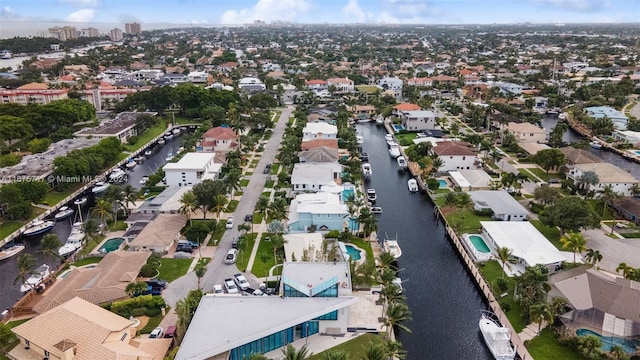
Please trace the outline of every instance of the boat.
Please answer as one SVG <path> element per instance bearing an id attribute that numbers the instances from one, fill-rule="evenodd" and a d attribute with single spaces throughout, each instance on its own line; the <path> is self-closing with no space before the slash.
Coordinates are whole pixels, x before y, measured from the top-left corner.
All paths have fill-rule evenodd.
<path id="1" fill-rule="evenodd" d="M 590 143 L 590 147 L 594 149 L 601 149 L 602 145 L 596 141 L 591 141 Z"/>
<path id="2" fill-rule="evenodd" d="M 558 119 L 561 120 L 566 120 L 568 116 L 567 117 L 567 113 L 566 113 L 562 112 L 564 113 L 559 113 L 558 115 Z"/>
<path id="3" fill-rule="evenodd" d="M 10 59 L 14 56 L 13 55 L 9 50 L 2 50 L 2 52 L 0 56 L 1 59 Z"/>
<path id="4" fill-rule="evenodd" d="M 416 179 L 412 178 L 410 179 L 409 179 L 407 183 L 408 185 L 408 190 L 413 193 L 414 192 L 418 192 L 419 190 L 418 184 Z"/>
<path id="5" fill-rule="evenodd" d="M 54 219 L 57 221 L 59 221 L 68 217 L 74 213 L 75 211 L 67 206 L 63 206 L 59 208 L 58 212 L 54 215 Z"/>
<path id="6" fill-rule="evenodd" d="M 403 171 L 406 170 L 407 166 L 407 162 L 404 156 L 398 156 L 396 159 L 398 165 L 398 169 L 399 171 Z"/>
<path id="7" fill-rule="evenodd" d="M 133 169 L 137 164 L 137 162 L 135 160 L 131 159 L 125 164 L 125 167 L 128 169 Z"/>
<path id="8" fill-rule="evenodd" d="M 144 157 L 143 155 L 139 155 L 135 157 L 132 159 L 136 161 L 134 162 L 140 163 L 144 161 Z"/>
<path id="9" fill-rule="evenodd" d="M 395 146 L 399 146 L 399 144 L 394 140 L 390 140 L 386 141 L 387 145 L 389 148 Z"/>
<path id="10" fill-rule="evenodd" d="M 516 355 L 516 351 L 510 340 L 511 334 L 509 329 L 500 325 L 495 314 L 488 311 L 481 311 L 481 317 L 479 321 L 479 328 L 486 344 L 493 356 L 497 360 L 510 360 L 514 359 Z"/>
<path id="11" fill-rule="evenodd" d="M 372 175 L 372 168 L 370 164 L 368 163 L 363 163 L 362 166 L 363 174 L 366 180 L 367 179 Z"/>
<path id="12" fill-rule="evenodd" d="M 173 157 L 173 152 L 171 151 L 169 151 L 166 156 L 165 160 L 168 161 L 172 160 L 174 156 Z"/>
<path id="13" fill-rule="evenodd" d="M 152 151 L 149 149 L 148 149 L 144 151 L 144 155 L 147 157 L 150 157 L 152 155 Z"/>
<path id="14" fill-rule="evenodd" d="M 364 137 L 361 135 L 356 135 L 357 144 L 360 145 L 362 145 L 364 142 Z"/>
<path id="15" fill-rule="evenodd" d="M 34 273 L 22 284 L 20 289 L 22 292 L 26 292 L 36 288 L 45 280 L 49 277 L 50 273 L 50 269 L 47 264 L 43 264 L 34 270 Z"/>
<path id="16" fill-rule="evenodd" d="M 149 178 L 148 176 L 143 176 L 140 181 L 138 182 L 142 185 L 146 184 Z"/>
<path id="17" fill-rule="evenodd" d="M 87 203 L 87 199 L 86 197 L 82 197 L 75 200 L 74 199 L 74 204 L 78 206 L 82 206 L 86 204 Z"/>
<path id="18" fill-rule="evenodd" d="M 116 168 L 109 176 L 109 181 L 112 182 L 122 182 L 124 181 L 126 176 L 126 172 L 120 168 Z"/>
<path id="19" fill-rule="evenodd" d="M 367 192 L 367 199 L 371 202 L 375 202 L 377 198 L 376 190 L 372 188 L 368 189 L 367 188 L 366 194 Z"/>
<path id="20" fill-rule="evenodd" d="M 389 154 L 394 158 L 395 158 L 399 157 L 401 153 L 400 152 L 400 147 L 397 145 L 393 145 L 389 147 Z"/>
<path id="21" fill-rule="evenodd" d="M 402 254 L 402 252 L 397 240 L 392 240 L 388 239 L 384 241 L 383 246 L 384 250 L 390 254 L 396 259 L 398 259 Z"/>
<path id="22" fill-rule="evenodd" d="M 165 144 L 165 140 L 164 138 L 160 138 L 157 142 L 159 145 L 163 145 Z"/>
<path id="23" fill-rule="evenodd" d="M 361 161 L 366 162 L 370 161 L 369 160 L 369 158 L 368 153 L 364 152 L 363 151 L 360 155 L 360 157 Z"/>
<path id="24" fill-rule="evenodd" d="M 382 214 L 382 208 L 378 206 L 373 206 L 375 207 L 371 207 L 371 213 L 374 214 Z"/>
<path id="25" fill-rule="evenodd" d="M 185 147 L 182 146 L 177 149 L 177 153 L 183 153 L 181 152 L 185 151 Z"/>
<path id="26" fill-rule="evenodd" d="M 101 181 L 98 182 L 97 181 L 92 189 L 92 193 L 97 194 L 104 192 L 109 186 L 109 184 Z"/>
<path id="27" fill-rule="evenodd" d="M 25 249 L 25 246 L 20 244 L 9 244 L 11 245 L 7 245 L 0 250 L 0 260 L 8 259 L 9 258 L 19 253 Z"/>
<path id="28" fill-rule="evenodd" d="M 384 119 L 381 115 L 375 117 L 375 122 L 377 126 L 380 126 L 384 124 Z"/>
<path id="29" fill-rule="evenodd" d="M 394 139 L 393 140 L 393 135 L 391 134 L 386 134 L 384 137 L 386 142 L 393 141 Z"/>
<path id="30" fill-rule="evenodd" d="M 83 229 L 83 222 L 77 222 L 72 225 L 72 230 L 65 243 L 58 251 L 58 255 L 65 257 L 71 255 L 77 251 L 82 248 L 83 242 L 85 238 L 85 233 Z"/>
<path id="31" fill-rule="evenodd" d="M 41 234 L 50 230 L 55 226 L 55 222 L 53 221 L 33 220 L 28 226 L 27 224 L 27 229 L 23 233 L 23 235 L 28 236 L 36 235 Z"/>
<path id="32" fill-rule="evenodd" d="M 178 135 L 182 134 L 181 133 L 181 129 L 180 128 L 176 128 L 172 130 L 172 133 L 177 136 Z"/>
<path id="33" fill-rule="evenodd" d="M 169 140 L 173 139 L 174 135 L 170 132 L 168 133 L 166 133 L 163 135 L 164 139 Z"/>
<path id="34" fill-rule="evenodd" d="M 392 284 L 396 286 L 398 289 L 398 293 L 401 294 L 402 294 L 403 290 L 402 283 L 402 281 L 400 277 L 397 277 L 392 280 Z"/>

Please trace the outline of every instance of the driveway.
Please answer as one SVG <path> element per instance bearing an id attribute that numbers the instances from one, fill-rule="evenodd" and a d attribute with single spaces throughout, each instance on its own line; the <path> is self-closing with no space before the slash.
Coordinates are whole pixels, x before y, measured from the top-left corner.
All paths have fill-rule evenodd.
<path id="1" fill-rule="evenodd" d="M 269 140 L 243 194 L 233 215 L 237 224 L 244 220 L 245 215 L 252 213 L 268 179 L 272 175 L 261 173 L 268 163 L 273 163 L 284 134 L 290 116 L 294 109 L 293 105 L 284 108 Z M 235 227 L 225 232 L 212 259 L 207 266 L 207 270 L 201 281 L 201 287 L 206 292 L 212 290 L 214 284 L 222 284 L 224 279 L 230 277 L 234 274 L 240 272 L 235 265 L 227 265 L 223 263 L 224 256 L 231 247 L 232 238 L 241 234 Z M 186 297 L 189 291 L 197 288 L 197 278 L 193 271 L 170 283 L 162 294 L 168 304 L 174 308 L 177 301 Z M 254 275 L 249 272 L 243 273 L 254 289 L 258 284 Z"/>
<path id="2" fill-rule="evenodd" d="M 617 268 L 620 263 L 624 262 L 628 265 L 636 268 L 640 268 L 640 241 L 637 239 L 613 239 L 609 237 L 600 229 L 581 231 L 587 240 L 587 247 L 599 251 L 603 258 L 598 265 L 601 269 L 615 273 Z"/>

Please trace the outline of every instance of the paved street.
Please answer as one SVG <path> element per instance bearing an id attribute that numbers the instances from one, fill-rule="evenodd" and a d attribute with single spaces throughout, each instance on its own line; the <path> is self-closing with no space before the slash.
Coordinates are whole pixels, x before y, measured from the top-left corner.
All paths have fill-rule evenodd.
<path id="1" fill-rule="evenodd" d="M 621 262 L 625 263 L 636 268 L 640 267 L 640 242 L 636 239 L 614 239 L 607 236 L 604 229 L 584 230 L 582 233 L 587 240 L 587 247 L 598 251 L 602 254 L 603 259 L 598 265 L 601 269 L 615 273 L 618 266 Z"/>

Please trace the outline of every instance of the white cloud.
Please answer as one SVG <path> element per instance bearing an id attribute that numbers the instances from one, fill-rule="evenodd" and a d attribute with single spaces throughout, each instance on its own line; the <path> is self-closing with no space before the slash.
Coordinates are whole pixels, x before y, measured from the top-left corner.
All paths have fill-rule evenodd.
<path id="1" fill-rule="evenodd" d="M 65 21 L 74 22 L 90 22 L 94 19 L 95 15 L 95 10 L 91 9 L 82 9 L 69 14 L 65 19 Z"/>
<path id="2" fill-rule="evenodd" d="M 342 8 L 342 13 L 347 16 L 349 20 L 353 20 L 359 23 L 365 22 L 367 19 L 367 15 L 364 10 L 360 6 L 358 0 L 349 0 L 347 5 Z"/>
<path id="3" fill-rule="evenodd" d="M 596 11 L 601 9 L 610 5 L 609 1 L 599 0 L 533 0 L 542 6 L 549 6 L 563 9 L 581 11 Z"/>
<path id="4" fill-rule="evenodd" d="M 308 13 L 313 7 L 313 3 L 309 0 L 258 0 L 255 5 L 250 8 L 244 8 L 240 10 L 229 10 L 223 13 L 220 19 L 220 23 L 225 24 L 239 24 L 250 23 L 256 20 L 271 21 L 278 20 L 294 22 L 298 16 Z"/>
<path id="5" fill-rule="evenodd" d="M 15 19 L 19 17 L 17 13 L 10 7 L 9 6 L 5 6 L 1 8 L 0 9 L 0 18 L 5 19 Z"/>
<path id="6" fill-rule="evenodd" d="M 100 0 L 57 0 L 61 3 L 84 8 L 91 8 L 100 6 L 102 1 Z"/>
<path id="7" fill-rule="evenodd" d="M 439 8 L 430 4 L 429 1 L 421 0 L 383 0 L 382 5 L 382 9 L 375 19 L 376 23 L 395 24 L 415 24 L 428 22 L 432 22 L 436 18 L 440 18 L 444 15 Z"/>

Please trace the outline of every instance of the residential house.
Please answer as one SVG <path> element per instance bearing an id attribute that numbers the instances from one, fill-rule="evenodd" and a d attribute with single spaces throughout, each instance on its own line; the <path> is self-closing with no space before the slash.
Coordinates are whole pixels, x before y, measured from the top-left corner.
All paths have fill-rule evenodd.
<path id="1" fill-rule="evenodd" d="M 497 181 L 482 169 L 467 170 L 449 171 L 449 177 L 452 182 L 463 191 L 484 190 L 490 190 L 492 182 Z"/>
<path id="2" fill-rule="evenodd" d="M 165 188 L 161 193 L 144 201 L 140 206 L 133 210 L 135 212 L 145 214 L 178 214 L 182 205 L 180 200 L 184 194 L 193 188 L 189 186 L 174 186 Z"/>
<path id="3" fill-rule="evenodd" d="M 312 122 L 305 125 L 302 131 L 302 141 L 308 141 L 318 139 L 337 139 L 337 135 L 338 131 L 336 126 L 323 122 Z"/>
<path id="4" fill-rule="evenodd" d="M 66 99 L 67 97 L 68 89 L 49 89 L 48 84 L 38 83 L 31 83 L 20 86 L 16 89 L 0 89 L 0 103 L 17 103 L 23 105 L 34 103 L 41 105 L 49 104 L 51 101 Z"/>
<path id="5" fill-rule="evenodd" d="M 589 190 L 597 191 L 601 190 L 607 186 L 611 186 L 614 191 L 625 196 L 630 196 L 632 188 L 640 183 L 640 181 L 627 172 L 612 164 L 603 162 L 601 163 L 594 163 L 576 164 L 567 174 L 567 178 L 572 179 L 577 184 L 588 187 Z M 588 171 L 594 172 L 598 178 L 598 184 L 595 185 L 581 184 L 581 176 Z"/>
<path id="6" fill-rule="evenodd" d="M 375 106 L 369 105 L 353 105 L 350 110 L 355 118 L 360 120 L 363 119 L 369 119 L 375 114 L 376 110 Z"/>
<path id="7" fill-rule="evenodd" d="M 316 92 L 324 90 L 328 90 L 328 86 L 326 81 L 319 79 L 311 79 L 313 80 L 309 80 L 305 81 L 305 84 L 308 89 Z"/>
<path id="8" fill-rule="evenodd" d="M 630 144 L 634 147 L 640 147 L 640 132 L 635 131 L 623 130 L 615 130 L 612 134 L 615 141 L 622 142 Z"/>
<path id="9" fill-rule="evenodd" d="M 354 92 L 355 88 L 353 80 L 352 80 L 348 78 L 330 78 L 326 80 L 327 84 L 328 89 L 329 88 L 333 86 L 334 87 L 335 87 L 337 92 L 342 93 L 347 93 Z"/>
<path id="10" fill-rule="evenodd" d="M 180 231 L 185 225 L 187 220 L 184 216 L 177 214 L 159 214 L 155 220 L 147 225 L 133 241 L 129 245 L 129 251 L 151 251 L 157 254 L 167 254 L 174 241 L 178 239 L 180 235 Z"/>
<path id="11" fill-rule="evenodd" d="M 337 162 L 339 159 L 339 150 L 336 148 L 325 146 L 320 146 L 315 148 L 307 150 L 304 150 L 298 153 L 298 158 L 300 163 L 314 163 L 333 162 Z"/>
<path id="12" fill-rule="evenodd" d="M 392 115 L 399 116 L 401 116 L 403 112 L 410 111 L 414 111 L 421 110 L 421 108 L 419 105 L 408 103 L 401 103 L 392 107 Z"/>
<path id="13" fill-rule="evenodd" d="M 440 141 L 435 143 L 431 151 L 443 161 L 443 165 L 436 170 L 439 172 L 446 172 L 464 169 L 475 169 L 476 151 L 466 143 L 451 141 Z"/>
<path id="14" fill-rule="evenodd" d="M 295 164 L 292 172 L 291 179 L 292 188 L 294 192 L 314 192 L 321 191 L 323 186 L 339 184 L 341 181 L 342 165 L 336 162 L 334 163 L 299 163 Z"/>
<path id="15" fill-rule="evenodd" d="M 333 148 L 337 150 L 338 148 L 338 139 L 336 138 L 334 139 L 315 139 L 301 142 L 301 150 L 306 151 L 306 150 L 310 150 L 319 147 L 328 147 Z"/>
<path id="16" fill-rule="evenodd" d="M 288 221 L 288 230 L 291 232 L 307 232 L 313 225 L 317 231 L 327 231 L 334 230 L 341 231 L 345 229 L 345 218 L 349 215 L 347 205 L 341 202 L 339 194 L 322 191 L 314 193 L 309 193 L 299 194 L 292 200 L 289 208 Z"/>
<path id="17" fill-rule="evenodd" d="M 565 163 L 564 167 L 569 170 L 573 168 L 577 164 L 598 163 L 603 161 L 599 158 L 597 156 L 592 154 L 588 151 L 580 149 L 575 148 L 570 146 L 559 148 L 559 149 L 565 156 Z"/>
<path id="18" fill-rule="evenodd" d="M 634 197 L 622 197 L 616 201 L 611 205 L 616 211 L 621 216 L 637 225 L 640 225 L 640 198 Z"/>
<path id="19" fill-rule="evenodd" d="M 544 144 L 546 141 L 546 133 L 544 129 L 530 123 L 525 122 L 521 123 L 509 122 L 507 126 L 507 131 L 516 137 L 518 143 L 535 143 Z"/>
<path id="20" fill-rule="evenodd" d="M 214 162 L 215 153 L 203 152 L 199 152 L 195 153 L 191 152 L 186 154 L 177 162 L 168 162 L 163 168 L 165 175 L 165 182 L 167 186 L 193 186 L 200 183 L 204 180 L 210 179 L 212 180 L 217 178 L 222 165 Z"/>
<path id="21" fill-rule="evenodd" d="M 434 112 L 427 110 L 411 110 L 401 112 L 400 118 L 405 129 L 409 131 L 413 131 L 428 130 L 435 129 L 436 125 L 436 116 Z"/>
<path id="22" fill-rule="evenodd" d="M 378 80 L 377 87 L 384 90 L 382 91 L 390 91 L 394 93 L 394 97 L 398 98 L 402 96 L 403 82 L 402 80 L 396 77 L 384 77 Z"/>
<path id="23" fill-rule="evenodd" d="M 227 152 L 235 150 L 238 145 L 238 136 L 232 128 L 226 127 L 212 127 L 203 134 L 202 139 L 197 150 L 207 152 Z"/>
<path id="24" fill-rule="evenodd" d="M 19 345 L 14 347 L 8 354 L 8 358 L 21 360 L 36 359 L 87 360 L 95 359 L 110 360 L 130 359 L 149 360 L 162 360 L 171 344 L 172 339 L 150 339 L 146 337 L 134 338 L 136 330 L 131 320 L 120 316 L 80 298 L 76 297 L 10 330 L 21 340 Z"/>
<path id="25" fill-rule="evenodd" d="M 183 83 L 187 82 L 187 78 L 184 74 L 180 73 L 168 73 L 163 76 L 162 80 L 170 84 L 176 84 Z"/>
<path id="26" fill-rule="evenodd" d="M 524 89 L 524 86 L 518 84 L 510 83 L 503 83 L 499 85 L 500 89 L 501 92 L 505 94 L 509 93 L 515 95 L 520 95 Z"/>
<path id="27" fill-rule="evenodd" d="M 509 221 L 525 221 L 528 219 L 529 211 L 525 208 L 506 191 L 499 190 L 495 191 L 487 190 L 489 191 L 470 191 L 469 194 L 474 203 L 474 208 L 476 211 L 491 210 L 493 213 L 492 218 L 496 220 Z"/>
<path id="28" fill-rule="evenodd" d="M 431 78 L 427 77 L 418 78 L 414 77 L 414 78 L 407 79 L 407 85 L 410 85 L 420 87 L 429 87 L 433 86 L 433 82 Z"/>
<path id="29" fill-rule="evenodd" d="M 592 107 L 587 107 L 584 109 L 587 115 L 595 119 L 600 119 L 606 117 L 610 119 L 613 123 L 616 129 L 621 130 L 626 130 L 628 119 L 624 113 L 613 108 L 608 106 L 596 106 Z"/>
<path id="30" fill-rule="evenodd" d="M 241 91 L 246 91 L 251 92 L 265 90 L 266 88 L 265 84 L 259 79 L 254 77 L 244 77 L 239 80 L 238 86 Z"/>
<path id="31" fill-rule="evenodd" d="M 192 71 L 194 72 L 190 72 L 187 76 L 187 80 L 192 83 L 207 83 L 208 81 L 209 76 L 207 72 L 199 71 Z"/>

